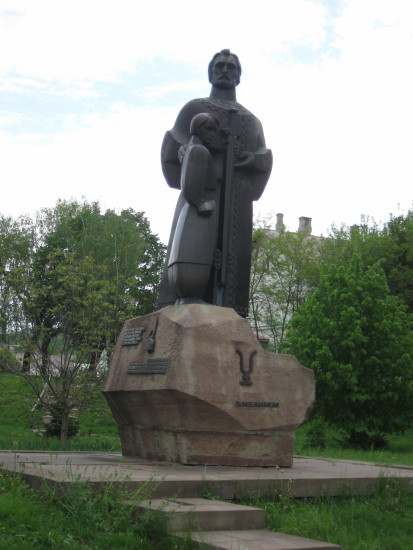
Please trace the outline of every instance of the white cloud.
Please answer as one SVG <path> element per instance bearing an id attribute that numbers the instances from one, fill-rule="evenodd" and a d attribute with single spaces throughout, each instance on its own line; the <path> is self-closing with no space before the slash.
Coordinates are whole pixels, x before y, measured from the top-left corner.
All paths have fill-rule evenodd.
<path id="1" fill-rule="evenodd" d="M 274 151 L 274 173 L 256 210 L 284 212 L 286 222 L 295 230 L 300 215 L 313 217 L 314 232 L 325 232 L 332 222 L 358 223 L 362 213 L 386 221 L 389 213 L 411 206 L 413 171 L 411 152 L 413 148 L 413 85 L 410 75 L 413 27 L 409 1 L 351 0 L 342 3 L 337 18 L 329 16 L 328 4 L 302 0 L 212 1 L 201 11 L 198 3 L 185 0 L 178 3 L 155 1 L 147 4 L 130 0 L 49 0 L 3 1 L 0 10 L 0 50 L 8 53 L 0 58 L 0 73 L 5 74 L 4 86 L 14 93 L 38 92 L 67 95 L 77 100 L 97 98 L 89 112 L 65 112 L 66 131 L 61 134 L 10 136 L 4 131 L 0 136 L 2 154 L 1 177 L 10 191 L 2 202 L 2 211 L 15 214 L 54 204 L 57 198 L 84 196 L 90 200 L 99 199 L 105 207 L 144 209 L 156 230 L 166 239 L 178 192 L 168 189 L 160 170 L 159 151 L 164 131 L 170 128 L 183 102 L 193 96 L 209 94 L 206 67 L 213 53 L 228 46 L 239 55 L 244 71 L 237 98 L 262 120 L 268 144 Z M 136 83 L 129 100 L 115 98 L 111 108 L 100 109 L 97 80 L 120 84 L 131 75 Z M 164 84 L 150 74 L 161 57 Z M 18 113 L 4 111 L 0 114 L 11 125 Z M 22 13 L 1 18 L 1 9 Z M 305 59 L 299 57 L 301 47 L 310 55 Z M 186 78 L 178 78 L 177 67 L 181 74 L 186 65 Z M 171 107 L 163 108 L 165 97 Z"/>
<path id="2" fill-rule="evenodd" d="M 164 97 L 168 94 L 172 92 L 176 92 L 180 91 L 189 92 L 191 91 L 199 93 L 205 86 L 205 78 L 197 80 L 189 80 L 178 82 L 174 82 L 166 83 L 162 85 L 152 86 L 145 88 L 137 93 L 136 95 L 146 99 L 152 100 L 158 100 Z"/>
<path id="3" fill-rule="evenodd" d="M 203 10 L 194 1 L 182 0 L 178 3 L 158 1 L 143 3 L 134 0 L 60 0 L 18 0 L 4 2 L 4 8 L 21 14 L 13 18 L 7 17 L 0 29 L 0 50 L 9 52 L 0 59 L 0 73 L 12 71 L 37 78 L 63 81 L 78 80 L 116 80 L 120 73 L 132 70 L 136 61 L 164 55 L 167 60 L 206 65 L 213 51 L 227 46 L 246 54 L 245 58 L 254 57 L 257 52 L 276 51 L 284 41 L 317 44 L 324 39 L 325 8 L 304 0 L 290 0 L 286 2 L 259 0 L 252 5 L 248 0 L 211 0 Z"/>
<path id="4" fill-rule="evenodd" d="M 109 116 L 105 117 L 99 115 L 83 120 L 83 127 L 78 126 L 45 142 L 40 135 L 22 135 L 14 139 L 0 133 L 0 146 L 3 152 L 2 179 L 7 189 L 12 190 L 12 201 L 5 200 L 2 205 L 2 214 L 16 216 L 22 213 L 32 214 L 41 207 L 54 205 L 59 198 L 79 198 L 83 196 L 88 200 L 99 200 L 104 208 L 132 208 L 138 211 L 144 211 L 150 220 L 154 218 L 153 230 L 162 233 L 163 239 L 167 239 L 172 216 L 171 206 L 177 197 L 177 193 L 169 190 L 164 181 L 159 162 L 159 152 L 167 119 L 172 125 L 175 114 L 167 110 L 133 109 L 118 105 Z M 171 194 L 171 199 L 164 200 Z"/>

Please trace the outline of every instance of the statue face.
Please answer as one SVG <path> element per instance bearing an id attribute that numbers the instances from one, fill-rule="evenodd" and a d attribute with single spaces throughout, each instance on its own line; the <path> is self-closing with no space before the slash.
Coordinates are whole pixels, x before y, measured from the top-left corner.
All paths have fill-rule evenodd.
<path id="1" fill-rule="evenodd" d="M 231 89 L 236 87 L 240 80 L 240 76 L 238 68 L 233 56 L 220 55 L 215 61 L 211 73 L 211 84 L 217 88 Z"/>
<path id="2" fill-rule="evenodd" d="M 198 133 L 197 134 L 198 136 L 205 145 L 210 145 L 215 135 L 217 130 L 217 126 L 214 120 L 209 119 L 209 120 L 198 129 Z"/>

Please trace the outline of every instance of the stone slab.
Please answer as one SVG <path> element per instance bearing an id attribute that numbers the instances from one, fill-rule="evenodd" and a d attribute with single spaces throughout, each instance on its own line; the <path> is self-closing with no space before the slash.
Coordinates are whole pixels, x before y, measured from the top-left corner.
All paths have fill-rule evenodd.
<path id="1" fill-rule="evenodd" d="M 398 477 L 409 492 L 413 492 L 413 467 L 401 466 L 385 466 L 367 462 L 306 457 L 294 457 L 293 467 L 286 469 L 279 468 L 212 466 L 190 466 L 123 457 L 120 453 L 56 452 L 36 451 L 0 451 L 0 468 L 12 472 L 20 472 L 34 488 L 45 482 L 61 488 L 75 479 L 88 480 L 99 490 L 100 485 L 109 482 L 122 484 L 126 491 L 140 488 L 149 492 L 152 498 L 199 498 L 209 493 L 223 500 L 232 500 L 246 496 L 272 494 L 276 491 L 281 491 L 295 497 L 333 496 L 369 494 L 373 491 L 378 478 L 382 476 Z"/>
<path id="2" fill-rule="evenodd" d="M 167 526 L 170 530 L 181 531 L 242 530 L 256 530 L 265 528 L 265 514 L 263 509 L 226 502 L 201 498 L 177 498 L 175 499 L 151 499 L 143 501 L 136 507 L 139 512 L 151 510 L 165 517 Z"/>
<path id="3" fill-rule="evenodd" d="M 341 547 L 337 545 L 281 533 L 264 530 L 258 530 L 256 531 L 221 531 L 202 533 L 192 533 L 192 539 L 194 543 L 194 548 L 199 548 L 203 550 L 307 550 L 340 550 Z"/>

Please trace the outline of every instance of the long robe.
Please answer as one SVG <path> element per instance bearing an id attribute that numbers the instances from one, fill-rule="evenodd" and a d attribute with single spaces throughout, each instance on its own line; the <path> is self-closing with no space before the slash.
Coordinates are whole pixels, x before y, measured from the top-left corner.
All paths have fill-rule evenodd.
<path id="1" fill-rule="evenodd" d="M 237 146 L 233 174 L 233 184 L 232 203 L 224 205 L 230 214 L 228 259 L 223 293 L 218 300 L 217 286 L 214 282 L 214 266 L 211 270 L 211 280 L 204 295 L 199 297 L 208 303 L 234 308 L 243 318 L 248 315 L 249 290 L 251 259 L 252 231 L 252 201 L 258 200 L 262 194 L 271 172 L 272 164 L 272 153 L 266 147 L 261 123 L 256 117 L 237 102 L 220 100 L 215 98 L 194 99 L 186 104 L 180 112 L 173 128 L 165 134 L 161 152 L 161 159 L 163 172 L 169 186 L 180 189 L 181 173 L 181 166 L 178 159 L 178 151 L 181 146 L 190 143 L 190 123 L 193 117 L 200 113 L 212 113 L 219 121 L 220 130 L 227 128 L 230 120 L 230 110 L 237 109 L 237 113 L 233 115 L 231 132 L 237 136 Z M 225 191 L 224 136 L 219 131 L 209 147 L 217 180 L 217 189 L 222 191 L 216 195 L 218 219 L 217 257 L 219 257 L 222 235 L 223 210 L 222 205 Z M 169 284 L 167 271 L 177 223 L 182 209 L 187 203 L 181 191 L 177 204 L 173 221 L 164 272 L 158 298 L 158 308 L 175 303 L 177 296 Z M 238 151 L 249 153 L 248 160 L 237 158 Z M 192 237 L 188 234 L 189 244 Z"/>

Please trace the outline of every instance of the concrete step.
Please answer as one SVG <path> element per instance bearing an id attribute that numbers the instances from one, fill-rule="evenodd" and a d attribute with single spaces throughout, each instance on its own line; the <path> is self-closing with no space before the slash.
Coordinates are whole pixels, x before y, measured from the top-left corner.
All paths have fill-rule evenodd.
<path id="1" fill-rule="evenodd" d="M 191 537 L 194 544 L 194 548 L 205 550 L 341 550 L 341 547 L 336 545 L 295 536 L 261 529 L 263 530 L 225 531 L 213 531 L 201 533 L 192 533 Z"/>
<path id="2" fill-rule="evenodd" d="M 265 527 L 265 514 L 263 509 L 226 502 L 199 498 L 180 498 L 168 499 L 154 499 L 143 501 L 137 505 L 138 512 L 151 510 L 164 516 L 168 528 L 173 531 L 208 531 L 235 530 L 240 529 L 244 530 L 261 529 Z"/>
<path id="3" fill-rule="evenodd" d="M 264 510 L 258 508 L 202 498 L 180 498 L 168 499 L 151 499 L 142 502 L 137 505 L 138 514 L 150 510 L 163 516 L 169 529 L 184 538 L 190 533 L 195 548 L 206 550 L 340 550 L 340 546 L 281 533 L 270 532 L 264 528 L 265 524 Z"/>

